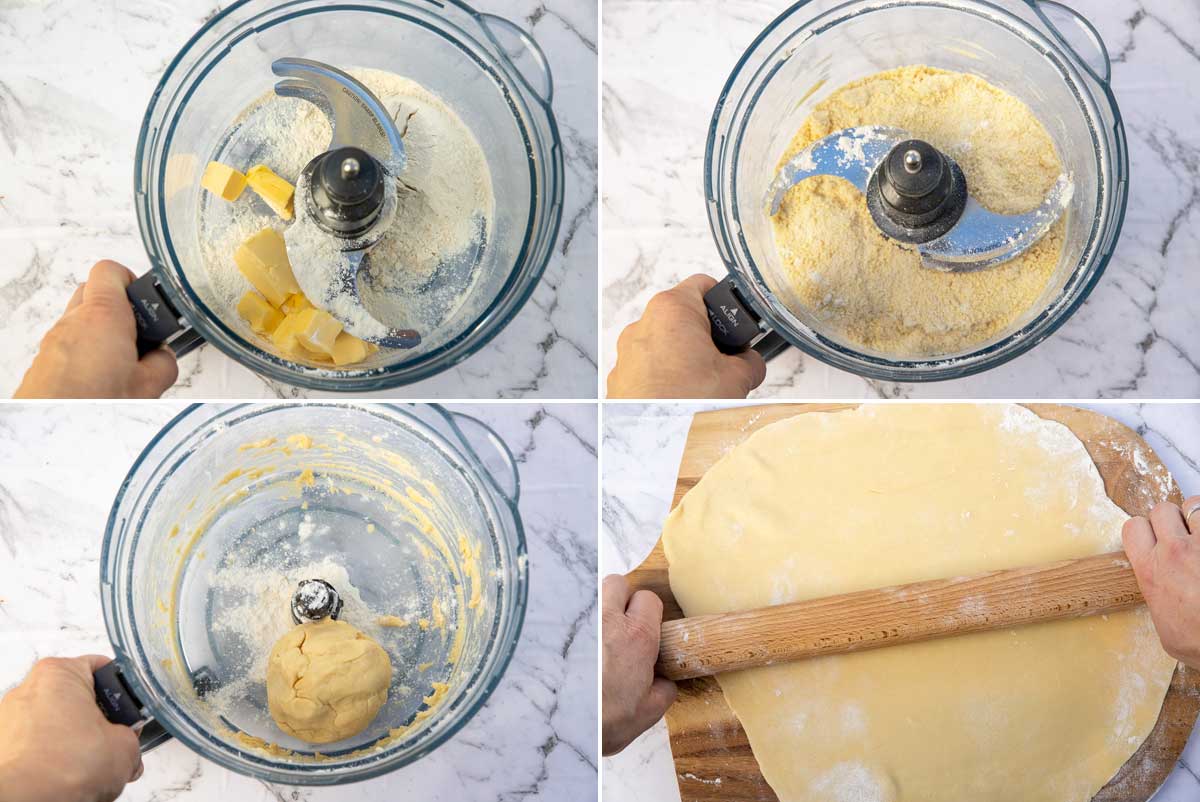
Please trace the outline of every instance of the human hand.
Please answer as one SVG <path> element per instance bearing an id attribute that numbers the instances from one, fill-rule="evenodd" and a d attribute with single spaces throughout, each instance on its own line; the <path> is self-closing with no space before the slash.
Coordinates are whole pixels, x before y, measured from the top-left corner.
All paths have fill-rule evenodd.
<path id="1" fill-rule="evenodd" d="M 1134 570 L 1164 651 L 1192 668 L 1200 670 L 1200 496 L 1193 496 L 1184 501 L 1182 508 L 1168 502 L 1157 504 L 1148 518 L 1136 517 L 1125 523 L 1122 533 L 1125 551 Z"/>
<path id="2" fill-rule="evenodd" d="M 765 379 L 766 367 L 763 358 L 753 350 L 734 355 L 723 354 L 714 343 L 703 297 L 718 281 L 706 275 L 693 275 L 675 287 L 652 297 L 640 319 L 623 330 L 617 342 L 618 361 L 608 377 L 608 398 L 744 398 Z"/>
<path id="3" fill-rule="evenodd" d="M 107 722 L 96 703 L 92 672 L 111 661 L 103 656 L 90 655 L 71 659 L 50 658 L 37 661 L 26 678 L 0 699 L 0 793 L 5 802 L 110 802 L 118 797 L 127 783 L 137 780 L 143 771 L 137 736 L 132 728 Z"/>
<path id="4" fill-rule="evenodd" d="M 14 397 L 19 398 L 157 398 L 176 381 L 178 371 L 175 356 L 168 348 L 161 348 L 138 359 L 136 343 L 136 323 L 125 289 L 135 277 L 129 270 L 116 262 L 104 260 L 95 264 L 84 284 L 79 286 L 72 296 L 63 315 L 43 338 L 36 356 Z"/>
<path id="5" fill-rule="evenodd" d="M 675 699 L 677 690 L 674 682 L 653 675 L 659 649 L 663 606 L 658 596 L 647 590 L 632 592 L 624 576 L 610 575 L 604 579 L 602 587 L 603 626 L 602 707 L 602 752 L 606 756 L 618 753 L 663 716 Z"/>

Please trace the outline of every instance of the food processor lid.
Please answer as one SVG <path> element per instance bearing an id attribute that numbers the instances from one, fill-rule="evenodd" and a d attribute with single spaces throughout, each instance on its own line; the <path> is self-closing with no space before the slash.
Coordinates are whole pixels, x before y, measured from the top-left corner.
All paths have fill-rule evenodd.
<path id="1" fill-rule="evenodd" d="M 397 203 L 396 180 L 408 164 L 402 136 L 380 102 L 364 85 L 346 73 L 322 62 L 296 58 L 280 58 L 272 63 L 272 71 L 283 78 L 274 86 L 277 96 L 300 98 L 316 106 L 326 117 L 333 131 L 328 147 L 307 163 L 296 185 L 296 221 L 285 231 L 285 241 L 295 277 L 305 296 L 336 319 L 347 332 L 361 339 L 392 348 L 413 348 L 422 342 L 416 330 L 393 328 L 376 319 L 364 305 L 358 283 L 372 247 L 378 243 L 394 220 Z M 402 269 L 395 265 L 384 265 L 383 269 Z"/>
<path id="2" fill-rule="evenodd" d="M 1039 206 L 1025 214 L 1003 215 L 988 211 L 970 193 L 964 173 L 952 158 L 901 129 L 884 126 L 863 126 L 838 130 L 802 149 L 780 169 L 768 189 L 769 215 L 776 216 L 789 189 L 807 178 L 825 175 L 844 179 L 865 195 L 868 210 L 883 236 L 916 247 L 924 266 L 946 272 L 970 272 L 1002 264 L 1025 252 L 1048 232 L 1065 211 L 1074 192 L 1070 176 L 1061 174 Z"/>

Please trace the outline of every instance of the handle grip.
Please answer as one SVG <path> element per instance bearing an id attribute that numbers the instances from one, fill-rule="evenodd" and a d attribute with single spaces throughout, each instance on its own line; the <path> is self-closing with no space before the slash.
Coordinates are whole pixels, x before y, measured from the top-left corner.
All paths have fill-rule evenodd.
<path id="1" fill-rule="evenodd" d="M 547 105 L 552 102 L 554 92 L 553 79 L 546 56 L 536 41 L 529 32 L 507 19 L 496 15 L 484 13 L 478 16 L 484 29 L 513 65 L 523 80 Z"/>
<path id="2" fill-rule="evenodd" d="M 96 670 L 93 675 L 94 686 L 97 703 L 106 719 L 113 723 L 129 726 L 141 725 L 138 737 L 140 752 L 148 752 L 173 737 L 146 712 L 143 705 L 127 684 L 117 663 L 113 661 Z"/>
<path id="3" fill-rule="evenodd" d="M 132 306 L 137 326 L 137 345 L 139 358 L 165 344 L 180 358 L 204 343 L 203 337 L 187 324 L 163 291 L 152 271 L 136 279 L 127 287 L 126 292 Z"/>
<path id="4" fill-rule="evenodd" d="M 498 490 L 509 500 L 515 504 L 519 500 L 520 492 L 520 479 L 516 461 L 508 447 L 500 436 L 486 424 L 474 417 L 458 412 L 449 412 L 450 417 L 463 441 L 490 476 Z"/>
<path id="5" fill-rule="evenodd" d="M 789 342 L 779 334 L 773 331 L 763 332 L 759 317 L 745 301 L 731 278 L 728 276 L 703 295 L 710 323 L 712 337 L 719 350 L 727 354 L 736 354 L 752 348 L 760 353 L 765 360 L 770 360 L 790 346 Z"/>
<path id="6" fill-rule="evenodd" d="M 1088 19 L 1070 7 L 1056 0 L 1034 0 L 1037 9 L 1054 30 L 1060 39 L 1100 81 L 1107 84 L 1111 82 L 1111 60 L 1100 34 Z"/>
<path id="7" fill-rule="evenodd" d="M 1123 551 L 1074 560 L 864 591 L 740 612 L 680 619 L 663 624 L 657 674 L 677 680 L 826 655 L 846 653 L 1021 625 L 1123 610 L 1144 603 L 1137 580 Z"/>

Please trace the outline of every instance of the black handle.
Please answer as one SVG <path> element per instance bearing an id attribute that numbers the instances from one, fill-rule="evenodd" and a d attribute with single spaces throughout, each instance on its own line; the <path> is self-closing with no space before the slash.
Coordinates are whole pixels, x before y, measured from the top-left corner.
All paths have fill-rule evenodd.
<path id="1" fill-rule="evenodd" d="M 732 277 L 727 277 L 703 295 L 710 323 L 712 337 L 719 350 L 728 354 L 741 353 L 751 347 L 762 355 L 765 360 L 770 360 L 789 346 L 789 342 L 775 331 L 762 332 L 759 317 L 745 301 L 733 282 Z"/>
<path id="2" fill-rule="evenodd" d="M 127 288 L 127 295 L 133 308 L 137 327 L 137 344 L 139 358 L 165 344 L 172 349 L 178 359 L 205 342 L 203 337 L 188 325 L 164 293 L 153 273 L 147 273 L 132 282 Z"/>
<path id="3" fill-rule="evenodd" d="M 157 722 L 143 712 L 143 705 L 126 683 L 117 663 L 113 661 L 96 670 L 93 675 L 96 701 L 105 718 L 114 723 L 128 726 L 143 725 L 138 737 L 140 750 L 146 752 L 160 745 L 171 738 L 170 734 Z"/>

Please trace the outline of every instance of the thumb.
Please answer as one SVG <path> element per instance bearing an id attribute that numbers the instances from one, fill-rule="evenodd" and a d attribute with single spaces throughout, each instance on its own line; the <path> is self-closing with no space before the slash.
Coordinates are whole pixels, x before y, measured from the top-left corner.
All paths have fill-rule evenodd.
<path id="1" fill-rule="evenodd" d="M 174 353 L 168 347 L 162 347 L 148 353 L 139 360 L 134 373 L 134 390 L 140 398 L 158 398 L 175 383 L 178 377 L 178 364 Z"/>
<path id="2" fill-rule="evenodd" d="M 678 284 L 674 290 L 695 303 L 699 305 L 700 310 L 704 312 L 703 301 L 703 296 L 718 283 L 716 279 L 704 274 L 693 274 Z M 707 312 L 704 313 L 707 321 Z"/>
<path id="3" fill-rule="evenodd" d="M 125 290 L 135 277 L 129 269 L 114 261 L 102 260 L 94 265 L 89 274 L 83 290 L 83 302 L 91 304 L 104 304 L 119 303 L 129 306 Z"/>
<path id="4" fill-rule="evenodd" d="M 655 677 L 646 696 L 639 707 L 639 712 L 643 718 L 642 730 L 647 729 L 659 720 L 674 702 L 677 696 L 677 687 L 675 683 L 662 677 Z"/>

